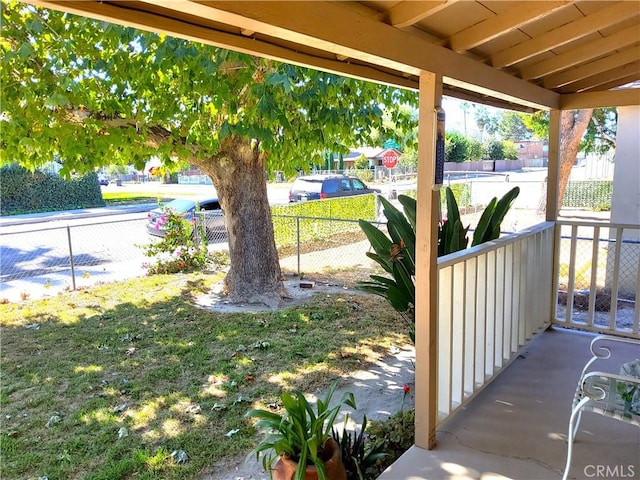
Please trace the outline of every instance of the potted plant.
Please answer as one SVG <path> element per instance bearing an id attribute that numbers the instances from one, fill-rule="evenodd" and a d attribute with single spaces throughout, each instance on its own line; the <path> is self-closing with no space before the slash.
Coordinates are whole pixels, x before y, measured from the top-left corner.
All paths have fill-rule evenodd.
<path id="1" fill-rule="evenodd" d="M 281 393 L 281 401 L 285 411 L 283 415 L 263 409 L 252 409 L 246 413 L 246 417 L 259 419 L 256 428 L 266 431 L 266 435 L 249 455 L 255 454 L 257 460 L 264 451 L 262 463 L 265 470 L 270 471 L 273 480 L 299 480 L 308 479 L 331 480 L 346 480 L 346 474 L 340 453 L 340 448 L 331 435 L 334 421 L 343 406 L 347 405 L 355 409 L 355 397 L 348 391 L 337 404 L 330 408 L 329 405 L 337 385 L 337 381 L 332 383 L 324 400 L 318 399 L 315 410 L 299 390 Z"/>

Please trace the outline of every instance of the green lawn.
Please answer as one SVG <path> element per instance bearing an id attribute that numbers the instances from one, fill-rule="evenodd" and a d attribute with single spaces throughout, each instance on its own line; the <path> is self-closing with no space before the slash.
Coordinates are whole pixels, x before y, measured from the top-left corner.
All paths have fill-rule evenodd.
<path id="1" fill-rule="evenodd" d="M 308 391 L 326 388 L 334 377 L 363 367 L 378 353 L 386 353 L 391 345 L 408 343 L 403 322 L 382 298 L 354 294 L 320 295 L 298 306 L 272 313 L 221 314 L 201 309 L 193 303 L 194 296 L 206 292 L 219 277 L 215 275 L 191 274 L 146 277 L 25 303 L 0 305 L 2 332 L 0 402 L 2 414 L 0 472 L 1 478 L 96 479 L 173 479 L 196 478 L 222 458 L 249 451 L 255 441 L 255 432 L 243 415 L 251 407 L 275 402 L 282 388 L 296 387 Z M 181 449 L 190 457 L 185 463 L 175 463 L 171 453 Z"/>
<path id="2" fill-rule="evenodd" d="M 138 192 L 134 191 L 118 191 L 114 192 L 103 192 L 102 196 L 107 204 L 128 204 L 135 203 L 166 202 L 172 200 L 172 198 L 164 198 L 152 193 L 142 191 Z"/>

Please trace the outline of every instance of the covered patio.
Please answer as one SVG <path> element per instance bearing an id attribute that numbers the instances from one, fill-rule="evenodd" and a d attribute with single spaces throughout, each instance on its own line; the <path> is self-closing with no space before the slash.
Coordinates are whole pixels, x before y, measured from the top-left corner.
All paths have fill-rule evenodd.
<path id="1" fill-rule="evenodd" d="M 640 88 L 628 88 L 640 79 L 640 6 L 639 2 L 573 1 L 396 1 L 230 2 L 180 0 L 95 1 L 30 0 L 34 4 L 341 74 L 419 91 L 419 151 L 416 274 L 416 445 L 383 475 L 382 479 L 499 478 L 532 479 L 560 478 L 563 472 L 570 401 L 581 369 L 589 354 L 589 337 L 586 333 L 549 329 L 553 324 L 640 339 L 638 236 L 640 225 L 640 176 L 636 127 L 626 174 L 631 189 L 613 215 L 622 214 L 617 223 L 597 225 L 559 222 L 557 198 L 562 144 L 561 111 L 620 106 L 637 122 L 640 115 Z M 444 95 L 523 112 L 549 111 L 549 158 L 546 222 L 519 233 L 439 260 L 437 254 L 439 187 L 436 183 L 436 112 Z M 586 415 L 576 444 L 572 478 L 636 478 L 640 473 L 640 439 L 636 428 Z M 596 314 L 596 295 L 587 296 L 583 317 L 574 315 L 577 270 L 576 245 L 585 240 L 584 227 L 591 232 L 592 254 L 588 285 L 593 293 L 600 285 L 598 271 L 607 273 L 605 283 L 610 294 L 608 320 L 603 323 Z M 633 299 L 631 324 L 620 328 L 617 322 L 619 292 L 626 290 Z M 622 278 L 619 258 L 635 259 L 630 273 Z M 564 281 L 565 308 L 558 308 L 559 287 Z M 585 469 L 590 465 L 627 469 L 598 471 Z M 628 356 L 639 355 L 629 346 Z M 599 246 L 606 239 L 605 254 Z"/>
<path id="2" fill-rule="evenodd" d="M 432 451 L 413 447 L 381 476 L 380 480 L 411 479 L 553 479 L 562 477 L 566 458 L 566 440 L 571 401 L 575 391 L 575 378 L 590 356 L 589 344 L 594 334 L 561 328 L 551 328 L 539 334 L 518 356 L 509 367 L 448 422 L 436 431 L 437 446 Z M 596 473 L 612 469 L 604 478 L 637 478 L 640 461 L 640 428 L 588 413 L 584 416 L 574 448 L 571 476 L 575 478 L 597 478 Z M 629 345 L 619 351 L 620 357 L 638 356 L 638 349 Z"/>

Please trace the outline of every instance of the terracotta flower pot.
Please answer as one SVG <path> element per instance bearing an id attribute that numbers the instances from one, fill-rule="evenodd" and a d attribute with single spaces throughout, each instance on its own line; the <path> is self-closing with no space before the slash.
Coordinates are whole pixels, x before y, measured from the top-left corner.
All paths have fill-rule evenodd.
<path id="1" fill-rule="evenodd" d="M 346 472 L 341 458 L 341 454 L 339 446 L 334 439 L 330 437 L 325 443 L 324 448 L 326 453 L 330 458 L 324 463 L 326 476 L 328 480 L 347 480 Z M 273 480 L 292 480 L 295 476 L 298 464 L 285 456 L 281 456 L 274 468 L 272 472 Z M 316 465 L 307 465 L 305 472 L 304 480 L 315 480 L 319 479 Z"/>

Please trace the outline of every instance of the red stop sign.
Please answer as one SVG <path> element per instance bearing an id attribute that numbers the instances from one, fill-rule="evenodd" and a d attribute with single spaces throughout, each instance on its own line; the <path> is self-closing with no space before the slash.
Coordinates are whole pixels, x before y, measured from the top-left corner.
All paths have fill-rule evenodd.
<path id="1" fill-rule="evenodd" d="M 385 152 L 382 158 L 382 162 L 383 166 L 389 169 L 393 168 L 397 165 L 398 159 L 398 158 L 397 154 L 393 151 L 389 151 Z"/>

